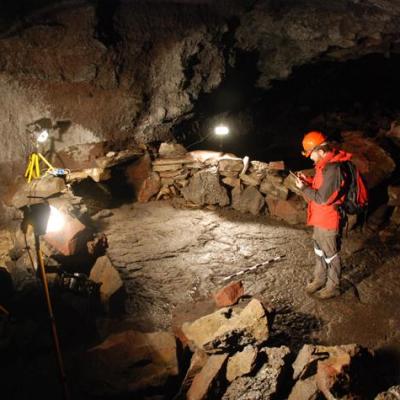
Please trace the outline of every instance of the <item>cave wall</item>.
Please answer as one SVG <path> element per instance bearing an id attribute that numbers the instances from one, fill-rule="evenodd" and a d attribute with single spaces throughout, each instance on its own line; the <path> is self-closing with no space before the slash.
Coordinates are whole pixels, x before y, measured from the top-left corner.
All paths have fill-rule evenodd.
<path id="1" fill-rule="evenodd" d="M 323 60 L 341 61 L 371 53 L 389 54 L 398 51 L 400 0 L 341 0 L 330 2 L 320 0 L 218 1 L 199 0 L 161 1 L 93 1 L 87 0 L 55 2 L 36 1 L 22 11 L 17 9 L 0 17 L 0 85 L 1 95 L 0 118 L 0 162 L 4 170 L 24 169 L 23 160 L 33 147 L 26 129 L 27 125 L 41 118 L 48 118 L 58 125 L 63 122 L 67 129 L 55 131 L 54 150 L 59 150 L 67 146 L 106 140 L 125 142 L 132 140 L 142 143 L 171 139 L 171 127 L 190 117 L 199 96 L 212 92 L 223 82 L 228 69 L 236 69 L 239 53 L 253 53 L 258 75 L 257 86 L 267 90 L 275 79 L 287 79 L 294 67 Z M 0 182 L 10 180 L 10 173 L 1 175 Z M 3 4 L 15 4 L 7 0 Z"/>
<path id="2" fill-rule="evenodd" d="M 104 17 L 98 4 L 85 4 L 48 8 L 41 12 L 36 12 L 27 25 L 14 30 L 10 27 L 0 38 L 0 84 L 2 96 L 0 111 L 1 146 L 5 149 L 0 156 L 0 162 L 7 162 L 25 157 L 32 147 L 25 129 L 27 125 L 40 118 L 49 118 L 53 121 L 69 121 L 70 127 L 55 143 L 56 151 L 68 145 L 106 140 L 122 140 L 133 137 L 138 143 L 169 138 L 169 125 L 191 109 L 192 103 L 201 91 L 210 91 L 220 83 L 224 70 L 224 58 L 218 45 L 225 26 L 217 12 L 201 5 L 170 4 L 146 2 L 120 2 L 116 8 L 107 8 L 104 12 L 112 10 L 113 14 Z"/>

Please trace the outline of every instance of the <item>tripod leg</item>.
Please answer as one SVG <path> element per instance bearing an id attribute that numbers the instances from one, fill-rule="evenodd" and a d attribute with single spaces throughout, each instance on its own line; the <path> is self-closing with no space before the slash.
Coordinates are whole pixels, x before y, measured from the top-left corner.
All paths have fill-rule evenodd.
<path id="1" fill-rule="evenodd" d="M 36 254 L 38 262 L 38 266 L 43 287 L 49 316 L 51 324 L 52 333 L 56 356 L 60 375 L 60 379 L 63 386 L 64 394 L 64 399 L 69 400 L 70 397 L 66 379 L 66 374 L 65 372 L 63 359 L 55 320 L 53 310 L 47 279 L 45 269 L 43 258 L 40 247 L 40 240 L 39 235 L 35 234 L 35 240 Z"/>
<path id="2" fill-rule="evenodd" d="M 35 178 L 40 178 L 41 174 L 40 175 L 39 159 L 38 155 L 36 153 L 35 155 L 35 165 L 36 171 Z"/>
<path id="3" fill-rule="evenodd" d="M 26 179 L 29 175 L 30 170 L 32 161 L 32 157 L 30 154 L 28 163 L 25 173 L 24 177 L 25 175 Z"/>
<path id="4" fill-rule="evenodd" d="M 39 156 L 41 160 L 47 165 L 49 169 L 54 169 L 54 168 L 41 153 L 38 153 L 38 158 Z"/>
<path id="5" fill-rule="evenodd" d="M 28 183 L 30 183 L 31 182 L 34 171 L 34 163 L 33 156 L 28 167 L 29 171 L 28 178 Z"/>

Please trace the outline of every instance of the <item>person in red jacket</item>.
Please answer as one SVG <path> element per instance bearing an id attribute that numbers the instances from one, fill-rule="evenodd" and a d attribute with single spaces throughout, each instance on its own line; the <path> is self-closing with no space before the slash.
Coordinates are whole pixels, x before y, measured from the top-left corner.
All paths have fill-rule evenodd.
<path id="1" fill-rule="evenodd" d="M 315 293 L 319 298 L 324 299 L 334 297 L 340 294 L 340 282 L 341 264 L 339 256 L 341 236 L 341 215 L 337 208 L 343 203 L 345 196 L 341 189 L 344 184 L 340 170 L 340 163 L 351 159 L 351 154 L 334 148 L 327 140 L 325 135 L 317 131 L 312 131 L 305 135 L 302 143 L 304 150 L 303 155 L 312 159 L 315 165 L 315 174 L 313 178 L 308 178 L 303 174 L 299 174 L 295 184 L 302 192 L 308 203 L 307 224 L 314 227 L 313 233 L 314 247 L 316 262 L 312 281 L 306 287 L 306 291 L 311 294 Z"/>

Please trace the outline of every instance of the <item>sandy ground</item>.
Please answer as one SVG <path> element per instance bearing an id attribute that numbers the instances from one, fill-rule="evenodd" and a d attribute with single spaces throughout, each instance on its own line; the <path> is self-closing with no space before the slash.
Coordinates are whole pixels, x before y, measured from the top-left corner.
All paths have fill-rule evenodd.
<path id="1" fill-rule="evenodd" d="M 224 285 L 222 278 L 278 255 L 285 257 L 281 260 L 241 276 L 246 294 L 259 297 L 276 311 L 271 341 L 288 344 L 295 349 L 306 343 L 315 342 L 333 345 L 355 342 L 380 351 L 390 351 L 395 358 L 400 352 L 400 291 L 399 256 L 364 234 L 354 233 L 345 239 L 342 253 L 344 293 L 338 298 L 322 301 L 306 294 L 304 288 L 306 281 L 311 277 L 314 259 L 310 228 L 292 227 L 263 216 L 244 215 L 231 210 L 178 209 L 166 201 L 143 204 L 125 205 L 113 211 L 113 215 L 101 221 L 101 227 L 109 239 L 109 255 L 124 279 L 127 293 L 126 311 L 131 322 L 138 328 L 145 330 L 162 330 L 171 328 L 172 316 L 183 307 L 189 308 L 211 296 L 218 289 Z"/>

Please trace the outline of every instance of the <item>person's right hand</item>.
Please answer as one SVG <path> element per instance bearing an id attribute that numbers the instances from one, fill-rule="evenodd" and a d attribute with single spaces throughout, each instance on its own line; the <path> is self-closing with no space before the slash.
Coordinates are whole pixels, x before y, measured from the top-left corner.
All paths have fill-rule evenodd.
<path id="1" fill-rule="evenodd" d="M 301 180 L 306 181 L 307 181 L 307 177 L 304 173 L 300 172 L 298 172 L 297 175 Z"/>

